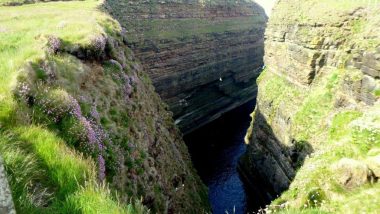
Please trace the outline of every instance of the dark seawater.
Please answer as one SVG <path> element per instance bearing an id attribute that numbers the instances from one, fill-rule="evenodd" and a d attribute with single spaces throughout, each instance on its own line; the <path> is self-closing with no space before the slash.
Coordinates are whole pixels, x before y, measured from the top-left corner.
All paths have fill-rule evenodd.
<path id="1" fill-rule="evenodd" d="M 230 214 L 242 214 L 259 210 L 261 204 L 255 198 L 254 194 L 247 189 L 240 178 L 237 168 L 239 157 L 246 151 L 246 146 L 244 143 L 244 137 L 251 121 L 250 115 L 253 110 L 256 102 L 252 101 L 224 115 L 220 118 L 213 122 L 185 136 L 185 141 L 189 148 L 193 163 L 203 181 L 209 187 L 209 198 L 212 208 L 214 214 L 225 214 L 226 210 Z"/>

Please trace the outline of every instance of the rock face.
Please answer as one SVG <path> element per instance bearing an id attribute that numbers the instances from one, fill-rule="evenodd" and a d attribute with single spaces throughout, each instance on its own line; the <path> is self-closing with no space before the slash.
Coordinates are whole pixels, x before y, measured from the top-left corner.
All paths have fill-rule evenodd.
<path id="1" fill-rule="evenodd" d="M 255 3 L 242 1 L 223 1 L 219 0 L 207 1 L 129 1 L 107 0 L 106 7 L 110 14 L 118 20 L 126 30 L 128 44 L 144 65 L 157 91 L 173 112 L 177 124 L 183 132 L 187 133 L 208 122 L 212 121 L 224 113 L 256 97 L 256 86 L 255 81 L 261 70 L 263 51 L 263 35 L 267 17 L 263 9 Z"/>
<path id="2" fill-rule="evenodd" d="M 4 170 L 4 165 L 2 157 L 0 157 L 0 213 L 16 214 L 15 213 L 12 197 L 7 178 L 5 168 Z"/>
<path id="3" fill-rule="evenodd" d="M 380 93 L 380 34 L 375 28 L 380 25 L 379 3 L 363 3 L 351 1 L 341 1 L 334 3 L 327 1 L 282 0 L 277 3 L 268 24 L 265 35 L 265 70 L 258 79 L 258 89 L 257 105 L 253 115 L 253 121 L 247 135 L 248 151 L 241 160 L 241 169 L 248 178 L 262 180 L 266 198 L 273 199 L 289 188 L 274 204 L 287 202 L 289 206 L 297 208 L 307 204 L 316 188 L 320 192 L 335 192 L 329 196 L 330 201 L 350 199 L 334 197 L 337 193 L 330 189 L 340 179 L 333 179 L 334 170 L 325 169 L 341 159 L 340 164 L 347 158 L 354 158 L 359 162 L 355 167 L 365 172 L 358 177 L 351 173 L 345 182 L 351 183 L 358 188 L 365 183 L 376 182 L 364 162 L 368 155 L 369 149 L 380 147 L 380 129 L 379 125 Z M 313 205 L 328 209 L 329 205 L 321 205 L 317 203 Z M 367 147 L 361 148 L 362 143 Z"/>

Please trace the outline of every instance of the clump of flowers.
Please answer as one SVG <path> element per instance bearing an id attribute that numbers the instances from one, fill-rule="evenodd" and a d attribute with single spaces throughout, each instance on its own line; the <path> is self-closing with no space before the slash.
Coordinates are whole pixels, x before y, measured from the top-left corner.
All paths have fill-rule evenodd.
<path id="1" fill-rule="evenodd" d="M 79 121 L 80 125 L 83 129 L 82 135 L 77 137 L 82 141 L 80 144 L 80 149 L 85 153 L 90 155 L 98 160 L 99 177 L 100 181 L 105 179 L 105 172 L 106 170 L 104 156 L 106 154 L 104 142 L 111 143 L 111 140 L 104 130 L 102 128 L 95 120 L 86 118 L 87 117 L 83 116 L 79 104 L 75 98 L 71 97 L 71 105 L 70 114 Z M 99 118 L 99 114 L 96 110 L 96 107 L 93 106 L 91 116 Z"/>
<path id="2" fill-rule="evenodd" d="M 94 53 L 94 56 L 100 56 L 104 53 L 107 41 L 107 40 L 104 36 L 100 35 L 96 35 L 98 36 L 94 36 L 91 40 L 91 48 Z"/>
<path id="3" fill-rule="evenodd" d="M 92 108 L 88 119 L 82 113 L 81 108 L 77 100 L 65 91 L 61 89 L 55 89 L 42 84 L 36 84 L 35 88 L 32 89 L 27 83 L 23 82 L 18 85 L 16 89 L 17 95 L 23 100 L 27 101 L 33 96 L 33 103 L 29 105 L 48 117 L 48 123 L 53 123 L 57 126 L 61 127 L 60 130 L 65 132 L 64 138 L 67 137 L 78 142 L 73 144 L 75 146 L 83 153 L 92 157 L 98 162 L 98 173 L 100 180 L 104 180 L 106 173 L 106 155 L 107 155 L 105 143 L 112 146 L 112 142 L 108 135 L 98 123 L 97 121 L 100 117 L 94 104 Z M 62 124 L 66 121 L 72 121 L 72 123 Z"/>
<path id="4" fill-rule="evenodd" d="M 18 95 L 24 98 L 28 97 L 30 93 L 31 89 L 31 88 L 27 83 L 23 82 L 19 84 L 18 85 L 16 89 L 16 93 L 17 91 Z"/>
<path id="5" fill-rule="evenodd" d="M 91 117 L 98 121 L 100 120 L 100 116 L 97 110 L 95 105 L 92 105 L 91 109 L 90 114 Z"/>
<path id="6" fill-rule="evenodd" d="M 105 161 L 102 155 L 99 155 L 98 158 L 98 166 L 99 170 L 98 175 L 99 178 L 102 182 L 105 178 Z"/>
<path id="7" fill-rule="evenodd" d="M 62 43 L 60 39 L 54 36 L 48 36 L 47 41 L 47 49 L 48 53 L 53 54 L 54 54 L 58 53 L 61 47 Z"/>
<path id="8" fill-rule="evenodd" d="M 45 79 L 49 82 L 53 82 L 56 78 L 56 75 L 54 67 L 54 64 L 51 62 L 43 61 L 45 62 L 41 62 L 39 67 L 42 72 L 44 72 L 44 74 L 47 78 Z"/>

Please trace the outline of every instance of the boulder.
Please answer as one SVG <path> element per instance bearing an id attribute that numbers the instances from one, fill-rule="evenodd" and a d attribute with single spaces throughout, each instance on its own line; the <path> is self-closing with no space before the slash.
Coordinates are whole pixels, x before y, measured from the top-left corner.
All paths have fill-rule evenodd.
<path id="1" fill-rule="evenodd" d="M 336 177 L 339 183 L 343 185 L 348 188 L 354 188 L 362 185 L 369 182 L 371 177 L 371 172 L 368 168 L 366 164 L 356 160 L 345 158 L 343 158 L 340 160 L 332 166 L 333 171 L 336 173 Z"/>

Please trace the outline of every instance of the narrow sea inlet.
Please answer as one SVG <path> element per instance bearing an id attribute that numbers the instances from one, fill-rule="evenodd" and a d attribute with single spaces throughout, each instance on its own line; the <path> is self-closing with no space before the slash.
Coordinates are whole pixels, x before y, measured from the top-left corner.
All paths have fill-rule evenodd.
<path id="1" fill-rule="evenodd" d="M 194 164 L 202 180 L 209 187 L 209 199 L 212 206 L 212 210 L 214 214 L 234 213 L 238 214 L 249 213 L 256 211 L 262 206 L 256 198 L 254 193 L 250 192 L 244 184 L 238 172 L 237 167 L 240 156 L 245 152 L 246 146 L 244 143 L 244 137 L 251 121 L 250 114 L 254 108 L 255 100 L 250 102 L 232 111 L 227 113 L 213 122 L 185 136 L 185 140 L 188 146 Z"/>

